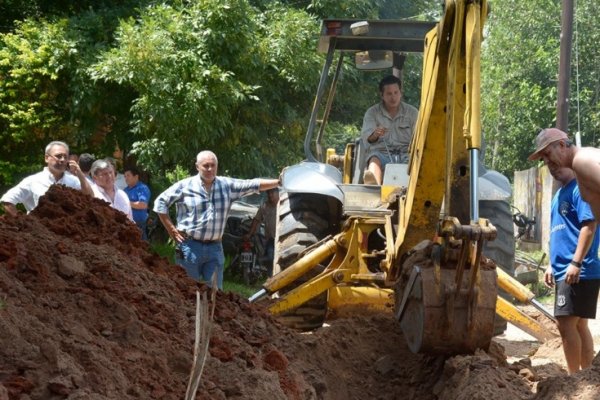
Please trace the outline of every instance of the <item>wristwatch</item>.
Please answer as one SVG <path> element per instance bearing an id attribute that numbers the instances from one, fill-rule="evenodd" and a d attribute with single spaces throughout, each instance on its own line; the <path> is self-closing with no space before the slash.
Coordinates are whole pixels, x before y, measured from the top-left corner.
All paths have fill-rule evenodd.
<path id="1" fill-rule="evenodd" d="M 572 265 L 576 267 L 577 268 L 581 268 L 582 264 L 583 263 L 579 262 L 573 260 L 569 263 Z"/>

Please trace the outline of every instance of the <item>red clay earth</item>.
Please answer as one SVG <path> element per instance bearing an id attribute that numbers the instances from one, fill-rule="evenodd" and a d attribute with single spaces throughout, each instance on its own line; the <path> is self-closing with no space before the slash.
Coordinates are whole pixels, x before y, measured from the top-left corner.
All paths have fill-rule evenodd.
<path id="1" fill-rule="evenodd" d="M 30 215 L 0 216 L 0 400 L 35 399 L 183 399 L 192 363 L 196 291 L 208 291 L 207 287 L 188 278 L 181 268 L 151 253 L 133 224 L 102 201 L 85 197 L 80 192 L 54 185 Z M 389 314 L 362 315 L 331 321 L 330 325 L 307 335 L 292 331 L 281 325 L 259 305 L 251 305 L 237 294 L 218 292 L 208 358 L 197 397 L 201 399 L 514 399 L 600 399 L 600 358 L 596 357 L 594 368 L 569 377 L 555 364 L 533 368 L 528 357 L 508 366 L 503 347 L 493 341 L 489 352 L 448 358 L 414 355 L 407 349 L 398 325 Z"/>

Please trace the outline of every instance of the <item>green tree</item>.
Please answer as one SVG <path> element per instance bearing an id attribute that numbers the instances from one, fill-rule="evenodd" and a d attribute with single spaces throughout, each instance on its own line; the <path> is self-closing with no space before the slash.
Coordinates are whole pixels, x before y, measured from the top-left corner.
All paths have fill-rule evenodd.
<path id="1" fill-rule="evenodd" d="M 494 3 L 486 30 L 486 38 L 482 55 L 482 105 L 483 127 L 487 143 L 486 162 L 512 179 L 513 171 L 529 168 L 533 165 L 526 160 L 533 148 L 533 140 L 541 128 L 553 126 L 556 121 L 557 84 L 560 46 L 561 3 L 550 0 L 521 1 L 507 0 Z M 573 47 L 570 93 L 569 132 L 574 133 L 581 126 L 583 145 L 597 145 L 600 138 L 597 134 L 600 121 L 598 111 L 599 88 L 598 67 L 600 60 L 597 43 L 600 35 L 595 19 L 600 7 L 596 2 L 589 0 L 577 1 L 576 17 L 578 38 Z M 579 71 L 579 114 L 577 107 L 577 67 Z"/>
<path id="2" fill-rule="evenodd" d="M 303 12 L 284 8 L 276 4 L 260 12 L 244 0 L 208 0 L 191 4 L 183 3 L 176 6 L 158 5 L 145 9 L 138 20 L 123 21 L 117 32 L 117 46 L 104 54 L 90 70 L 91 77 L 98 82 L 113 83 L 131 88 L 137 94 L 132 107 L 131 131 L 133 140 L 131 147 L 141 163 L 157 172 L 171 168 L 182 160 L 192 160 L 200 149 L 211 148 L 219 155 L 223 173 L 249 175 L 271 173 L 289 162 L 302 134 L 300 127 L 310 103 L 311 82 L 316 82 L 320 61 L 315 53 L 317 24 L 309 15 Z"/>
<path id="3" fill-rule="evenodd" d="M 14 31 L 0 36 L 0 144 L 5 151 L 0 164 L 0 186 L 12 185 L 21 175 L 40 169 L 44 147 L 49 141 L 60 139 L 70 144 L 73 151 L 95 151 L 111 154 L 116 142 L 115 133 L 120 122 L 126 124 L 131 94 L 112 84 L 96 86 L 87 74 L 87 68 L 109 44 L 121 9 L 110 9 L 100 14 L 90 11 L 71 18 L 60 18 L 52 21 L 31 19 L 18 23 Z"/>
<path id="4" fill-rule="evenodd" d="M 64 23 L 38 25 L 32 22 L 20 24 L 17 34 L 4 35 L 0 55 L 0 127 L 1 131 L 0 140 L 4 155 L 0 163 L 0 183 L 11 184 L 15 175 L 37 169 L 43 158 L 43 149 L 50 137 L 70 138 L 71 132 L 66 128 L 64 106 L 66 102 L 64 88 L 67 84 L 61 74 L 62 60 L 69 57 L 69 53 L 74 52 L 74 44 L 64 38 Z"/>
<path id="5" fill-rule="evenodd" d="M 550 125 L 555 117 L 560 13 L 560 5 L 551 0 L 540 0 L 532 2 L 509 1 L 494 4 L 489 20 L 482 58 L 482 123 L 488 150 L 486 155 L 489 165 L 498 170 L 512 179 L 512 171 L 526 165 L 527 156 L 531 151 L 531 143 L 540 126 Z"/>

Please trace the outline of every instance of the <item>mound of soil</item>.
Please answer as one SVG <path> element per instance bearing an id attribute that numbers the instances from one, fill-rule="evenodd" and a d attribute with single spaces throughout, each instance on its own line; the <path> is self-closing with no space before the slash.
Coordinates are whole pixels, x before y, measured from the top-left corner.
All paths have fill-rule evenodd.
<path id="1" fill-rule="evenodd" d="M 151 253 L 136 227 L 126 217 L 103 202 L 62 186 L 53 186 L 30 215 L 0 216 L 0 400 L 33 399 L 183 399 L 189 378 L 193 354 L 196 291 L 207 292 L 209 288 L 188 278 L 181 268 Z M 594 368 L 569 378 L 557 368 L 558 377 L 545 376 L 526 363 L 507 365 L 503 347 L 493 342 L 490 351 L 447 359 L 412 354 L 406 346 L 397 322 L 388 314 L 373 314 L 335 320 L 316 332 L 304 334 L 289 330 L 277 322 L 260 304 L 252 305 L 235 294 L 218 292 L 208 356 L 197 399 L 485 399 L 493 398 L 520 399 L 598 398 L 600 360 Z"/>

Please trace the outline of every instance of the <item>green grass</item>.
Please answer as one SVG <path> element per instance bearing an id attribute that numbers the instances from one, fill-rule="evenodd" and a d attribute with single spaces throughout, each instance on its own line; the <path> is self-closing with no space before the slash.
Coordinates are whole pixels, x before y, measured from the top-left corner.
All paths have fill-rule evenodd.
<path id="1" fill-rule="evenodd" d="M 534 294 L 537 301 L 547 306 L 554 304 L 554 288 L 547 288 L 544 283 L 544 269 L 549 263 L 548 255 L 541 250 L 530 251 L 526 252 L 519 249 L 516 254 L 517 258 L 527 262 L 528 266 L 532 268 L 537 267 L 541 260 L 540 268 L 537 269 L 537 282 L 528 284 L 526 285 Z"/>
<path id="2" fill-rule="evenodd" d="M 227 268 L 229 267 L 232 256 L 225 255 L 225 276 L 223 286 L 224 291 L 230 291 L 238 294 L 243 297 L 249 297 L 258 291 L 262 288 L 260 284 L 249 286 L 244 285 L 243 283 L 237 280 L 227 277 Z M 175 264 L 175 245 L 171 242 L 164 243 L 156 242 L 151 244 L 151 250 L 156 254 L 167 258 L 173 264 Z M 2 303 L 0 298 L 0 308 L 2 308 Z"/>
<path id="3" fill-rule="evenodd" d="M 544 304 L 554 303 L 554 290 L 546 287 L 543 282 L 543 276 L 544 275 L 540 274 L 538 282 L 534 284 L 527 285 L 532 292 L 534 293 L 536 300 Z"/>
<path id="4" fill-rule="evenodd" d="M 259 285 L 247 286 L 242 283 L 230 280 L 224 280 L 223 285 L 223 290 L 227 292 L 228 291 L 236 293 L 243 297 L 247 298 L 251 296 L 263 288 Z"/>
<path id="5" fill-rule="evenodd" d="M 151 250 L 156 254 L 167 258 L 171 264 L 175 264 L 175 245 L 170 241 L 166 243 L 155 242 L 150 244 Z"/>
<path id="6" fill-rule="evenodd" d="M 223 289 L 225 291 L 230 291 L 240 295 L 247 298 L 254 294 L 262 288 L 260 283 L 253 285 L 248 286 L 246 285 L 238 279 L 232 278 L 228 272 L 229 265 L 231 264 L 232 257 L 229 255 L 225 255 L 225 261 Z"/>

